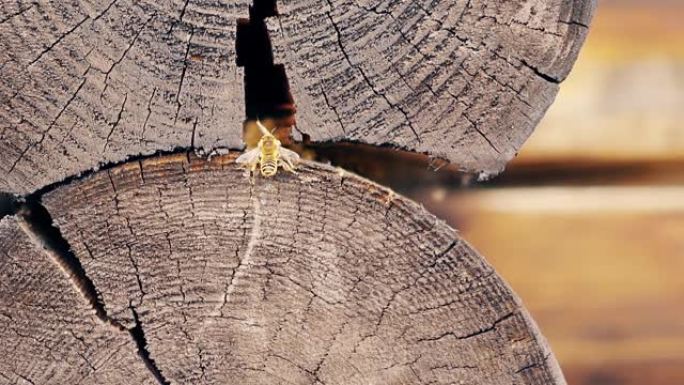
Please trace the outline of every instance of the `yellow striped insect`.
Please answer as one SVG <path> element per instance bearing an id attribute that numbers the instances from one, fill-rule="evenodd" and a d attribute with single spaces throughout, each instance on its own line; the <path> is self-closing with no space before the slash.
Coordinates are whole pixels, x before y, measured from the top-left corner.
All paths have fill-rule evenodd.
<path id="1" fill-rule="evenodd" d="M 262 135 L 256 147 L 246 152 L 238 157 L 235 162 L 244 166 L 249 169 L 252 173 L 259 167 L 262 176 L 269 177 L 276 175 L 279 166 L 289 172 L 295 173 L 296 163 L 298 163 L 300 158 L 297 153 L 281 146 L 281 142 L 257 119 L 257 125 L 261 131 Z"/>

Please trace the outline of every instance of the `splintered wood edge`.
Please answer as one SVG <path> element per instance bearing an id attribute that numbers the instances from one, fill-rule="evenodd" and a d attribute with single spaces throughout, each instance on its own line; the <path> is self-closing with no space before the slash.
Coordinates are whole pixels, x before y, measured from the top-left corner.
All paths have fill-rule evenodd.
<path id="1" fill-rule="evenodd" d="M 208 161 L 187 153 L 142 160 L 107 169 L 49 192 L 42 200 L 82 268 L 82 277 L 72 271 L 61 272 L 63 281 L 73 282 L 69 296 L 81 296 L 80 307 L 94 306 L 104 313 L 95 324 L 118 325 L 121 330 L 144 336 L 146 363 L 163 383 L 178 384 L 236 381 L 243 383 L 280 383 L 282 377 L 294 383 L 360 384 L 375 380 L 420 384 L 466 381 L 476 383 L 565 384 L 558 364 L 520 300 L 486 262 L 449 227 L 415 203 L 377 184 L 326 165 L 304 161 L 296 176 L 280 173 L 273 179 L 256 178 L 254 186 L 234 162 L 236 154 L 215 157 Z M 1 275 L 12 274 L 14 280 L 28 281 L 31 291 L 52 293 L 51 281 L 30 278 L 55 273 L 60 269 L 38 242 L 31 244 L 16 226 L 15 217 L 6 217 L 1 228 L 13 227 L 12 233 L 3 232 Z M 18 258 L 17 243 L 43 265 L 20 270 L 7 268 L 7 261 Z M 11 326 L 20 321 L 12 315 L 17 305 L 10 302 L 0 308 L 0 320 Z M 63 383 L 72 383 L 91 371 L 84 362 Z M 32 297 L 9 291 L 3 299 L 21 298 L 22 306 L 32 307 Z M 36 315 L 42 334 L 60 327 Z M 96 295 L 78 291 L 82 280 L 92 282 Z M 61 322 L 82 322 L 75 308 L 73 314 L 60 317 Z M 42 383 L 40 373 L 21 371 L 21 375 Z M 0 361 L 0 374 L 15 369 Z M 56 365 L 44 355 L 39 365 Z"/>

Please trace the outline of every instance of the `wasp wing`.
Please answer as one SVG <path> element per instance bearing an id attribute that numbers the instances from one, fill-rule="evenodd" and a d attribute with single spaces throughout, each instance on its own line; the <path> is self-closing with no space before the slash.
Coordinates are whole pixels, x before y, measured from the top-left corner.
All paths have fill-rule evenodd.
<path id="1" fill-rule="evenodd" d="M 298 163 L 300 158 L 298 154 L 295 152 L 285 148 L 280 148 L 280 163 L 285 170 L 290 172 L 295 173 L 296 164 Z"/>
<path id="2" fill-rule="evenodd" d="M 280 153 L 281 157 L 291 162 L 297 162 L 301 159 L 300 158 L 299 154 L 293 151 L 283 147 L 280 148 Z"/>
<path id="3" fill-rule="evenodd" d="M 258 161 L 261 152 L 259 148 L 257 147 L 255 148 L 250 150 L 244 153 L 238 157 L 235 161 L 235 163 L 242 164 L 253 164 Z"/>

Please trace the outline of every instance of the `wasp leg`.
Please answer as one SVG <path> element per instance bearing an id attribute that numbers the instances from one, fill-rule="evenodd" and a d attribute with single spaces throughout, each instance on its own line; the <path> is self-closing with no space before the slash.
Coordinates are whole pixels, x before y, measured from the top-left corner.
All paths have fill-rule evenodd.
<path id="1" fill-rule="evenodd" d="M 286 171 L 290 172 L 291 173 L 296 174 L 298 173 L 294 170 L 294 166 L 292 164 L 285 160 L 281 158 L 279 162 L 281 167 Z"/>
<path id="2" fill-rule="evenodd" d="M 250 164 L 249 171 L 250 184 L 253 185 L 255 184 L 255 180 L 256 172 L 259 163 L 257 162 L 253 162 Z"/>
<path id="3" fill-rule="evenodd" d="M 296 167 L 292 162 L 290 159 L 286 158 L 284 160 L 289 166 L 292 170 L 296 169 Z"/>

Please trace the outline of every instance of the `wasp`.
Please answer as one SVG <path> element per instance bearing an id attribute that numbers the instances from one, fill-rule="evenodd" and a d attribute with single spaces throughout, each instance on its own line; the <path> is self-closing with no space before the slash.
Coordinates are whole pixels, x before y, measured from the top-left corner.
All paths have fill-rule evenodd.
<path id="1" fill-rule="evenodd" d="M 278 166 L 289 172 L 295 173 L 295 164 L 299 162 L 300 157 L 297 153 L 281 146 L 281 142 L 257 119 L 257 125 L 262 135 L 256 147 L 239 156 L 234 162 L 245 166 L 253 173 L 259 166 L 262 177 L 271 177 L 277 174 Z"/>

